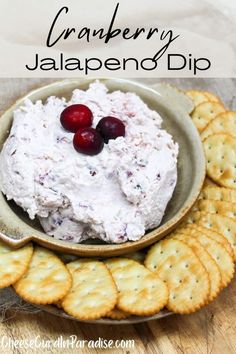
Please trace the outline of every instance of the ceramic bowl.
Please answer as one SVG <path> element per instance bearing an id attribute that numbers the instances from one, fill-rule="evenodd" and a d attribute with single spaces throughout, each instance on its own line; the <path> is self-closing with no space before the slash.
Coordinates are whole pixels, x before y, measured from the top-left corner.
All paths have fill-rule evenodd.
<path id="1" fill-rule="evenodd" d="M 186 97 L 169 86 L 161 85 L 151 88 L 139 83 L 132 81 L 112 78 L 112 79 L 107 78 L 99 80 L 108 86 L 109 91 L 120 90 L 127 92 L 133 92 L 140 96 L 143 101 L 147 103 L 150 108 L 156 110 L 163 118 L 163 126 L 173 137 L 179 144 L 178 171 L 178 180 L 176 188 L 166 210 L 165 215 L 159 227 L 149 231 L 138 241 L 119 244 L 103 244 L 99 241 L 88 244 L 76 244 L 58 240 L 45 234 L 37 221 L 31 221 L 24 212 L 12 202 L 7 202 L 4 196 L 0 192 L 0 238 L 13 247 L 19 247 L 27 243 L 32 240 L 39 244 L 51 249 L 81 256 L 112 256 L 125 254 L 146 247 L 161 239 L 178 225 L 192 206 L 199 195 L 205 176 L 205 160 L 201 142 L 198 133 L 191 120 L 188 114 L 191 107 L 191 103 Z M 0 150 L 9 133 L 11 127 L 13 116 L 13 111 L 23 104 L 25 98 L 29 98 L 34 102 L 40 99 L 44 101 L 47 97 L 52 95 L 69 98 L 74 88 L 87 89 L 89 85 L 95 79 L 75 79 L 61 81 L 36 89 L 17 101 L 14 105 L 3 114 L 0 120 Z"/>

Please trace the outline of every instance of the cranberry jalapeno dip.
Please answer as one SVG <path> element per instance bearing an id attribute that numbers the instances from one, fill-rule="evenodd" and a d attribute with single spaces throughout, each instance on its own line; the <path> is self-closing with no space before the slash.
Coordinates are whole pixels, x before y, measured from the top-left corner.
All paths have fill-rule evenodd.
<path id="1" fill-rule="evenodd" d="M 40 100 L 34 104 L 29 100 L 25 100 L 25 105 L 15 112 L 11 131 L 0 155 L 0 188 L 9 200 L 13 200 L 26 211 L 31 219 L 37 217 L 46 233 L 58 239 L 79 243 L 90 238 L 99 238 L 110 243 L 120 243 L 130 240 L 134 241 L 140 239 L 147 230 L 157 227 L 162 220 L 167 204 L 171 198 L 177 181 L 177 168 L 178 146 L 167 132 L 161 128 L 162 119 L 157 112 L 150 110 L 144 102 L 135 94 L 118 91 L 108 93 L 106 86 L 98 82 L 93 82 L 87 91 L 75 89 L 70 101 L 50 96 L 44 105 Z M 84 105 L 92 112 L 91 120 L 87 119 L 89 127 L 73 128 L 73 132 L 65 129 L 61 122 L 62 112 L 73 105 Z M 78 142 L 75 138 L 80 129 L 88 129 L 101 138 L 99 150 L 89 154 L 76 147 Z M 104 122 L 104 118 L 116 118 L 119 122 L 109 119 Z"/>

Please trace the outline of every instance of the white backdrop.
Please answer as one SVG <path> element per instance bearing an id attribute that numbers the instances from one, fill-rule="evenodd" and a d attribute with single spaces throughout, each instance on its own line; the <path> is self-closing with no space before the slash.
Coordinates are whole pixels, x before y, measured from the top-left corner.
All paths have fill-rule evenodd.
<path id="1" fill-rule="evenodd" d="M 134 41 L 125 41 L 118 38 L 105 45 L 102 41 L 93 40 L 89 45 L 70 36 L 66 41 L 61 41 L 51 48 L 47 48 L 45 44 L 48 31 L 54 17 L 61 6 L 69 6 L 69 13 L 61 17 L 57 24 L 58 34 L 65 28 L 72 27 L 81 28 L 86 25 L 94 28 L 107 27 L 118 0 L 40 0 L 0 0 L 0 77 L 65 77 L 82 75 L 82 72 L 50 71 L 26 71 L 25 64 L 34 63 L 35 53 L 39 53 L 42 58 L 51 56 L 57 60 L 60 53 L 68 57 L 78 57 L 82 59 L 89 57 L 94 57 L 98 56 L 104 59 L 108 57 L 135 57 L 141 59 L 146 52 L 150 56 L 160 44 L 157 39 L 148 41 L 141 39 Z M 180 34 L 180 38 L 173 42 L 170 50 L 175 53 L 191 54 L 196 58 L 204 56 L 210 58 L 212 65 L 211 70 L 200 72 L 198 76 L 223 77 L 236 77 L 236 0 L 230 0 L 128 0 L 121 0 L 115 27 L 123 28 L 127 26 L 132 28 L 145 27 L 172 28 L 175 34 Z M 143 72 L 138 72 L 131 68 L 128 72 L 111 72 L 112 76 L 147 77 L 190 77 L 194 74 L 188 70 L 175 71 L 167 71 L 166 60 L 162 59 L 157 71 Z M 110 75 L 106 70 L 100 70 L 99 75 Z M 90 75 L 98 75 L 97 71 Z"/>

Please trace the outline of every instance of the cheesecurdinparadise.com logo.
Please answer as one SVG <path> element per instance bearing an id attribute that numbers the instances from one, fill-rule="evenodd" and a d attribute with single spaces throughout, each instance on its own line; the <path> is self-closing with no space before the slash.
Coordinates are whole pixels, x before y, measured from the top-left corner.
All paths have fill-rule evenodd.
<path id="1" fill-rule="evenodd" d="M 47 48 L 55 48 L 65 41 L 74 41 L 78 56 L 74 57 L 70 57 L 62 52 L 50 57 L 42 57 L 39 53 L 35 53 L 31 61 L 25 65 L 26 69 L 30 71 L 73 71 L 87 75 L 105 68 L 108 72 L 121 71 L 127 71 L 131 69 L 137 71 L 157 71 L 159 66 L 160 60 L 165 63 L 167 70 L 176 71 L 187 70 L 195 75 L 201 72 L 208 70 L 211 66 L 211 62 L 209 58 L 203 57 L 194 57 L 191 53 L 187 55 L 182 53 L 177 53 L 173 51 L 174 44 L 182 37 L 170 29 L 161 29 L 157 27 L 146 28 L 141 26 L 136 28 L 118 28 L 116 24 L 119 13 L 119 3 L 117 3 L 106 28 L 74 27 L 70 27 L 66 26 L 67 17 L 70 13 L 70 8 L 66 6 L 60 8 L 53 19 L 47 34 L 46 43 Z M 109 53 L 109 45 L 116 41 L 118 46 L 121 41 L 125 41 L 133 44 L 140 40 L 145 41 L 153 41 L 152 50 L 152 54 L 145 51 L 139 50 L 144 56 L 138 58 L 134 56 L 122 57 L 109 56 L 104 58 L 104 55 L 98 57 L 102 49 L 106 49 L 106 53 Z M 86 42 L 87 47 L 93 46 L 95 41 L 99 41 L 99 48 L 96 56 L 88 57 L 84 57 L 80 48 L 81 41 Z M 62 23 L 65 24 L 63 30 L 59 29 Z"/>

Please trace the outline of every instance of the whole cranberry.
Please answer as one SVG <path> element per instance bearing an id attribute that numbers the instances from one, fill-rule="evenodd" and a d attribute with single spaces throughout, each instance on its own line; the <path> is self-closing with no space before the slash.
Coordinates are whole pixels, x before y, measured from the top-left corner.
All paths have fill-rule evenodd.
<path id="1" fill-rule="evenodd" d="M 103 148 L 104 144 L 103 140 L 101 136 L 95 129 L 88 127 L 84 128 L 80 128 L 76 133 L 73 140 L 74 147 L 78 152 L 89 155 L 95 155 L 101 152 Z"/>
<path id="2" fill-rule="evenodd" d="M 91 111 L 86 105 L 79 104 L 76 104 L 66 107 L 61 114 L 60 119 L 62 126 L 67 130 L 75 133 L 80 128 L 86 127 L 90 127 L 92 125 L 93 115 Z"/>
<path id="3" fill-rule="evenodd" d="M 125 136 L 125 126 L 123 122 L 119 119 L 111 116 L 109 116 L 102 118 L 98 123 L 96 129 L 101 135 L 107 144 L 110 139 L 116 139 L 116 138 L 121 136 Z"/>

